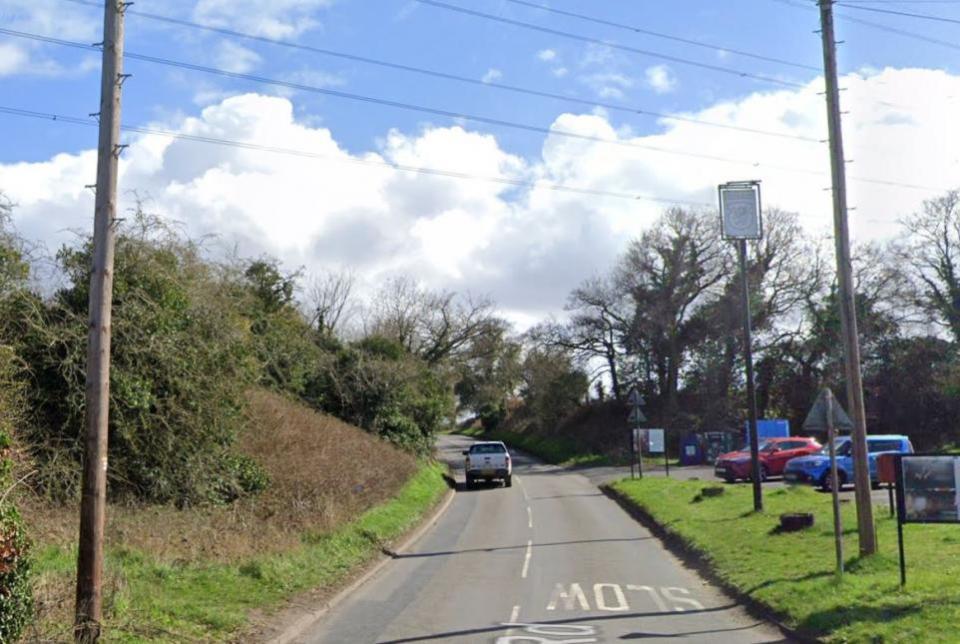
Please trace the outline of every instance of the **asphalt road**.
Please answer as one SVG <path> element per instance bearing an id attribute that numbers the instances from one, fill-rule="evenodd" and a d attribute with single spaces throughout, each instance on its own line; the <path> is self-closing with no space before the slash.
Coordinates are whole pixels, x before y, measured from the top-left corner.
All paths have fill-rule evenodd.
<path id="1" fill-rule="evenodd" d="M 502 644 L 581 644 L 632 640 L 736 643 L 787 642 L 778 630 L 747 615 L 740 607 L 674 558 L 646 531 L 581 475 L 515 456 L 513 488 L 490 487 L 464 491 L 462 466 L 457 471 L 459 486 L 453 502 L 431 531 L 312 627 L 298 642 L 340 644 L 438 642 L 480 642 Z M 460 452 L 471 440 L 461 436 L 443 436 L 439 447 L 443 457 L 459 466 L 463 461 Z"/>

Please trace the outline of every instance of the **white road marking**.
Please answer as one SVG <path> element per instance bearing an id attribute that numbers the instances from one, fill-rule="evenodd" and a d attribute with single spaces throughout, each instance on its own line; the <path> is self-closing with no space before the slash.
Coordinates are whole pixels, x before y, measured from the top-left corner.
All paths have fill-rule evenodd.
<path id="1" fill-rule="evenodd" d="M 516 477 L 518 483 L 521 489 L 525 501 L 529 501 L 529 497 L 525 487 L 522 480 L 518 477 Z"/>
<path id="2" fill-rule="evenodd" d="M 532 540 L 528 540 L 521 577 L 525 579 L 528 575 L 530 561 L 532 556 Z"/>
<path id="3" fill-rule="evenodd" d="M 528 505 L 526 509 L 527 510 L 528 518 L 528 527 L 532 529 L 533 527 L 533 522 L 532 509 Z"/>
<path id="4" fill-rule="evenodd" d="M 545 610 L 551 611 L 556 610 L 558 603 L 563 600 L 563 606 L 565 610 L 574 610 L 574 603 L 576 602 L 581 610 L 586 611 L 590 610 L 588 601 L 581 587 L 578 583 L 571 584 L 568 591 L 564 585 L 557 582 L 552 596 Z"/>
<path id="5" fill-rule="evenodd" d="M 697 610 L 704 610 L 704 606 L 695 600 L 687 597 L 680 597 L 676 594 L 690 595 L 690 591 L 685 588 L 679 587 L 664 587 L 660 589 L 664 597 L 675 604 L 687 604 Z M 678 612 L 683 612 L 687 609 L 681 606 L 674 606 L 674 610 Z"/>
<path id="6" fill-rule="evenodd" d="M 592 644 L 600 641 L 596 637 L 597 631 L 594 627 L 587 625 L 570 625 L 518 624 L 510 625 L 523 629 L 521 635 L 500 637 L 496 640 L 496 644 L 513 644 L 514 642 L 526 644 Z M 548 637 L 539 637 L 544 634 Z M 570 639 L 571 635 L 576 639 Z"/>
<path id="7" fill-rule="evenodd" d="M 611 612 L 625 612 L 631 610 L 631 602 L 624 590 L 634 593 L 647 593 L 649 600 L 634 598 L 634 603 L 639 600 L 643 605 L 651 599 L 661 613 L 703 610 L 703 605 L 692 597 L 688 589 L 681 587 L 655 587 L 643 585 L 628 585 L 624 586 L 614 583 L 597 583 L 592 585 L 595 610 Z M 546 607 L 547 612 L 559 609 L 570 611 L 591 611 L 590 599 L 580 583 L 572 583 L 568 586 L 557 582 Z"/>
<path id="8" fill-rule="evenodd" d="M 503 625 L 508 626 L 503 637 L 497 639 L 497 643 L 505 639 L 509 641 L 514 631 L 514 626 L 518 621 L 520 610 L 520 605 L 515 605 L 512 609 L 509 621 Z"/>
<path id="9" fill-rule="evenodd" d="M 640 591 L 647 592 L 656 604 L 658 608 L 661 612 L 665 612 L 668 610 L 666 604 L 654 588 L 649 586 L 630 585 L 626 586 L 629 591 Z"/>
<path id="10" fill-rule="evenodd" d="M 629 610 L 629 605 L 622 589 L 619 584 L 602 583 L 594 585 L 594 594 L 595 600 L 598 610 L 614 612 L 624 612 Z M 605 590 L 612 590 L 613 598 L 615 603 L 608 603 Z"/>

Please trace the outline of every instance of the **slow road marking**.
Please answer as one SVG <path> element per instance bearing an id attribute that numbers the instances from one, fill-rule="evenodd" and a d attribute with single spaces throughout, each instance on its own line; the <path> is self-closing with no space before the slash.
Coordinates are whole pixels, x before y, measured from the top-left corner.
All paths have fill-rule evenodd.
<path id="1" fill-rule="evenodd" d="M 662 587 L 658 589 L 651 586 L 630 584 L 625 586 L 612 583 L 598 583 L 586 586 L 587 590 L 577 582 L 566 585 L 557 583 L 546 607 L 548 611 L 562 610 L 569 611 L 577 610 L 586 612 L 592 610 L 592 605 L 597 611 L 612 612 L 625 612 L 631 610 L 631 602 L 647 605 L 652 602 L 660 612 L 684 612 L 690 610 L 704 610 L 704 605 L 690 597 L 690 591 L 682 587 Z"/>

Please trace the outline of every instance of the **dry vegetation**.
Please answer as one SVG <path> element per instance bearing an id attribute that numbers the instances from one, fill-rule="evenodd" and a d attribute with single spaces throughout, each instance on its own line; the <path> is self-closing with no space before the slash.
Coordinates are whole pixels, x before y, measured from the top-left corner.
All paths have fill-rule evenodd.
<path id="1" fill-rule="evenodd" d="M 255 389 L 249 393 L 249 426 L 240 443 L 242 452 L 255 458 L 269 473 L 271 484 L 263 494 L 222 507 L 202 507 L 180 510 L 170 506 L 110 505 L 108 513 L 107 552 L 142 552 L 174 566 L 199 563 L 227 563 L 293 548 L 302 543 L 305 536 L 324 533 L 394 495 L 418 468 L 414 457 L 367 433 L 334 418 L 317 413 L 278 394 Z M 48 546 L 71 546 L 76 540 L 77 507 L 53 505 L 25 491 L 19 501 L 31 537 L 40 556 Z M 41 621 L 68 623 L 73 597 L 73 575 L 40 575 L 34 587 Z M 108 559 L 107 597 L 114 595 L 123 581 L 110 575 Z"/>

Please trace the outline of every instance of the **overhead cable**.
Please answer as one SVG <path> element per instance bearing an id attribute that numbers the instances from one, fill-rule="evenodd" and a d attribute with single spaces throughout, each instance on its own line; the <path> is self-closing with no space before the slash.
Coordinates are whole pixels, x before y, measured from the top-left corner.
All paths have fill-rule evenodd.
<path id="1" fill-rule="evenodd" d="M 644 194 L 613 191 L 540 181 L 532 181 L 499 176 L 480 175 L 438 168 L 424 167 L 350 156 L 334 156 L 310 151 L 178 132 L 151 127 L 121 125 L 124 131 L 167 138 L 255 151 L 340 163 L 369 166 L 397 171 L 462 180 L 471 180 L 520 187 L 586 195 L 703 207 L 714 207 L 712 203 L 649 196 Z M 52 113 L 0 106 L 0 114 L 92 127 L 98 127 L 98 123 L 93 120 Z"/>

